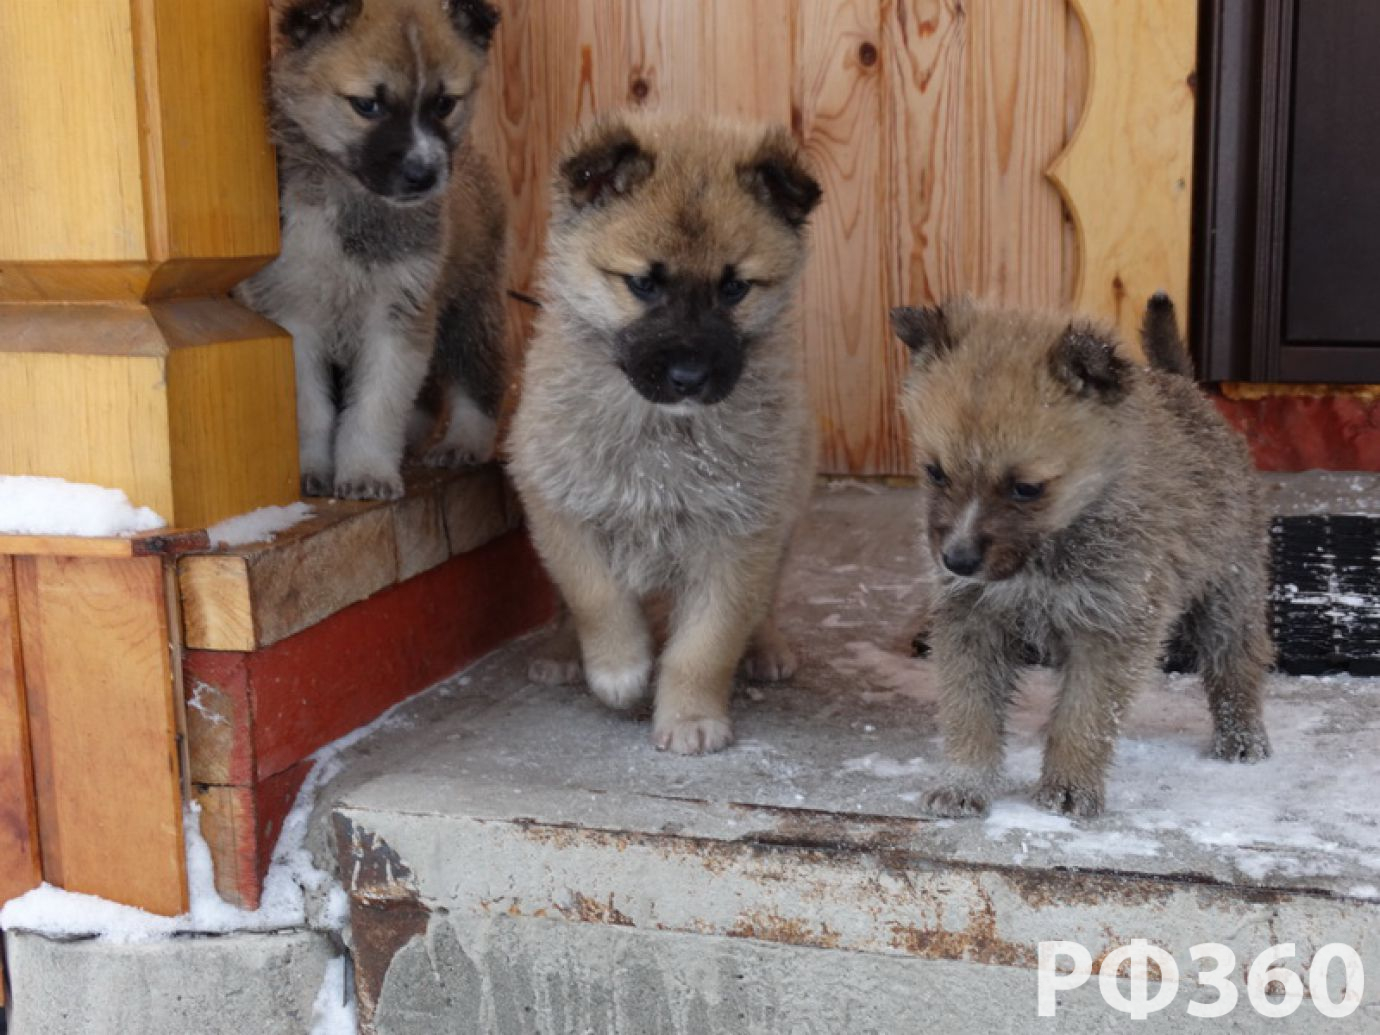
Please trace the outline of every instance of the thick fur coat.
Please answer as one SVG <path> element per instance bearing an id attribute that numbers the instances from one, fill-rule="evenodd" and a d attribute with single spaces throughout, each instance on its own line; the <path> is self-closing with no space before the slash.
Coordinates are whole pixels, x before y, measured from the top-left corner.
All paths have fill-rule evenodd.
<path id="1" fill-rule="evenodd" d="M 477 0 L 286 0 L 277 14 L 281 42 L 271 70 L 272 121 L 279 158 L 282 226 L 281 257 L 238 289 L 242 299 L 292 332 L 296 362 L 300 458 L 306 494 L 385 499 L 402 493 L 400 468 L 407 439 L 433 465 L 479 462 L 492 456 L 495 424 L 504 385 L 502 284 L 506 213 L 488 165 L 468 140 L 474 97 L 498 14 Z"/>
<path id="2" fill-rule="evenodd" d="M 806 398 L 792 303 L 805 258 L 804 223 L 820 194 L 785 130 L 620 114 L 600 121 L 570 141 L 558 172 L 542 292 L 544 307 L 527 357 L 523 393 L 512 427 L 510 467 L 530 517 L 536 544 L 566 598 L 579 640 L 580 668 L 594 692 L 616 708 L 635 704 L 651 687 L 655 647 L 645 605 L 653 596 L 665 599 L 669 627 L 656 685 L 655 738 L 660 746 L 683 752 L 716 751 L 732 739 L 727 709 L 733 674 L 744 654 L 759 676 L 782 676 L 794 664 L 771 619 L 771 607 L 784 552 L 813 478 L 814 433 Z"/>
<path id="3" fill-rule="evenodd" d="M 983 814 L 999 781 L 1005 716 L 1023 658 L 1032 648 L 1058 667 L 1062 686 L 1051 722 L 1037 802 L 1055 811 L 1091 816 L 1103 808 L 1105 777 L 1125 706 L 1138 686 L 1154 677 L 1169 638 L 1180 621 L 1198 655 L 1214 723 L 1213 755 L 1228 761 L 1256 761 L 1269 753 L 1260 707 L 1261 682 L 1272 655 L 1266 623 L 1268 532 L 1246 446 L 1192 382 L 1168 298 L 1155 297 L 1144 328 L 1149 368 L 1125 358 L 1112 332 L 1091 322 L 991 307 L 960 298 L 937 309 L 899 309 L 892 318 L 912 357 L 904 403 L 925 485 L 924 548 L 932 559 L 936 582 L 930 643 L 943 687 L 941 711 L 951 778 L 926 799 L 931 812 L 947 816 Z"/>

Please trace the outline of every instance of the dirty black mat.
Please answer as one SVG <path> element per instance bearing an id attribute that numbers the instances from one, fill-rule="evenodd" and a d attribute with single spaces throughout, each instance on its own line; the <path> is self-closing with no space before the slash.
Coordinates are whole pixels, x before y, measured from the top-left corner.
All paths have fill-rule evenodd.
<path id="1" fill-rule="evenodd" d="M 1296 676 L 1343 672 L 1361 676 L 1380 676 L 1380 517 L 1355 515 L 1276 516 L 1271 527 L 1273 577 L 1271 620 L 1279 670 Z M 1177 638 L 1167 653 L 1164 666 L 1169 671 L 1193 671 L 1197 665 L 1192 650 Z M 916 656 L 928 655 L 929 649 L 922 632 L 912 641 Z M 1037 665 L 1043 660 L 1032 649 L 1027 660 Z"/>
<path id="2" fill-rule="evenodd" d="M 1272 623 L 1280 669 L 1291 674 L 1316 674 L 1342 671 L 1357 675 L 1380 675 L 1380 517 L 1348 515 L 1277 517 L 1272 526 L 1274 589 L 1272 596 Z"/>

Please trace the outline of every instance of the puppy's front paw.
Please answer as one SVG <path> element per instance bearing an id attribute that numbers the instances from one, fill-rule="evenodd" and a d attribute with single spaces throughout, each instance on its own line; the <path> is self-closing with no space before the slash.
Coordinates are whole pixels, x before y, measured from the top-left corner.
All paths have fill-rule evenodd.
<path id="1" fill-rule="evenodd" d="M 1229 762 L 1256 763 L 1270 757 L 1271 751 L 1268 737 L 1262 725 L 1257 724 L 1250 726 L 1225 730 L 1218 729 L 1213 736 L 1212 757 Z"/>
<path id="2" fill-rule="evenodd" d="M 333 474 L 329 468 L 321 469 L 310 469 L 304 468 L 301 474 L 300 481 L 301 491 L 304 497 L 313 497 L 324 498 L 332 495 L 334 488 L 334 479 Z"/>
<path id="3" fill-rule="evenodd" d="M 343 472 L 336 477 L 333 490 L 334 496 L 341 499 L 362 500 L 388 500 L 400 498 L 404 493 L 404 484 L 400 473 L 366 472 Z"/>
<path id="4" fill-rule="evenodd" d="M 726 718 L 699 718 L 695 719 L 680 719 L 657 724 L 654 728 L 653 738 L 656 749 L 686 755 L 697 755 L 717 752 L 730 745 L 734 738 L 731 722 Z"/>
<path id="5" fill-rule="evenodd" d="M 1102 787 L 1081 785 L 1071 780 L 1045 777 L 1037 787 L 1034 796 L 1035 803 L 1038 807 L 1056 813 L 1081 818 L 1095 817 L 1104 810 L 1104 792 Z"/>
<path id="6" fill-rule="evenodd" d="M 990 801 L 987 792 L 974 786 L 955 785 L 938 787 L 924 794 L 920 801 L 921 808 L 927 815 L 938 818 L 973 818 L 986 816 L 990 809 Z"/>
<path id="7" fill-rule="evenodd" d="M 649 685 L 650 663 L 642 663 L 619 669 L 586 666 L 586 679 L 590 688 L 598 698 L 611 708 L 622 710 L 631 708 L 645 699 Z"/>

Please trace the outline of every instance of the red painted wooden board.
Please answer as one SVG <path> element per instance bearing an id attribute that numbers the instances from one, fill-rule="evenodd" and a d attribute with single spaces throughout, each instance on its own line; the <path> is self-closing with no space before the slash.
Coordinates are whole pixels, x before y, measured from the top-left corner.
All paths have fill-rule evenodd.
<path id="1" fill-rule="evenodd" d="M 1299 471 L 1313 469 L 1345 471 L 1380 471 L 1380 401 L 1349 395 L 1317 396 L 1269 396 L 1257 399 L 1215 398 L 1219 410 L 1248 438 L 1257 468 L 1268 471 Z"/>
<path id="2" fill-rule="evenodd" d="M 513 532 L 354 605 L 311 628 L 254 653 L 188 651 L 183 659 L 188 701 L 215 702 L 216 721 L 198 724 L 196 703 L 188 713 L 193 782 L 233 786 L 247 793 L 236 795 L 235 824 L 252 824 L 252 838 L 242 829 L 235 832 L 236 851 L 252 850 L 254 859 L 238 859 L 236 883 L 245 904 L 257 902 L 258 886 L 250 887 L 242 875 L 251 873 L 262 880 L 285 815 L 308 768 L 302 764 L 314 751 L 378 717 L 387 708 L 437 682 L 513 638 L 549 620 L 555 614 L 556 596 L 524 532 Z"/>

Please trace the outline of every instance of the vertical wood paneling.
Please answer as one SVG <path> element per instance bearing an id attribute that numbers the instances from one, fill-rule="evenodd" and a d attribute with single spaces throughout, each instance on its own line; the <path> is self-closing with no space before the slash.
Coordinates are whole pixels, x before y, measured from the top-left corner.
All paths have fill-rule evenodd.
<path id="1" fill-rule="evenodd" d="M 513 214 L 512 286 L 532 291 L 547 218 L 547 178 L 563 135 L 604 107 L 634 104 L 788 122 L 820 170 L 826 194 L 813 226 L 814 255 L 803 290 L 803 347 L 822 438 L 821 467 L 830 473 L 909 474 L 908 451 L 895 403 L 905 359 L 885 324 L 888 307 L 970 291 L 1018 304 L 1053 307 L 1073 301 L 1082 263 L 1100 271 L 1116 265 L 1119 247 L 1147 257 L 1142 265 L 1174 283 L 1187 276 L 1188 223 L 1171 220 L 1146 242 L 1113 230 L 1115 244 L 1084 257 L 1088 226 L 1137 227 L 1137 194 L 1108 181 L 1087 206 L 1077 229 L 1048 173 L 1082 120 L 1092 71 L 1082 21 L 1070 0 L 516 0 L 507 3 L 476 135 L 498 158 Z M 1142 110 L 1173 109 L 1176 118 L 1149 122 L 1166 139 L 1127 158 L 1145 178 L 1160 161 L 1177 182 L 1192 132 L 1182 118 L 1180 84 L 1134 72 L 1158 51 L 1180 55 L 1194 46 L 1182 14 L 1192 0 L 1150 0 L 1134 5 L 1085 0 L 1104 20 L 1134 23 L 1135 32 L 1114 34 L 1099 80 L 1115 98 L 1117 119 L 1129 126 Z M 1120 313 L 1111 291 L 1085 292 L 1082 305 L 1100 316 Z M 515 349 L 530 330 L 531 309 L 514 304 Z M 1103 132 L 1098 156 L 1119 145 L 1120 132 Z"/>
<path id="2" fill-rule="evenodd" d="M 891 296 L 884 216 L 888 192 L 885 160 L 882 6 L 870 0 L 801 0 L 798 7 L 796 100 L 800 136 L 820 178 L 825 200 L 812 218 L 813 255 L 803 284 L 802 329 L 811 394 L 821 432 L 821 463 L 824 470 L 879 474 L 900 468 L 904 455 L 895 403 L 898 365 L 888 361 L 887 299 Z"/>
<path id="3" fill-rule="evenodd" d="M 41 879 L 41 870 L 25 688 L 23 674 L 13 558 L 0 555 L 0 904 L 36 886 Z"/>
<path id="4" fill-rule="evenodd" d="M 1114 321 L 1128 340 L 1134 341 L 1146 298 L 1157 290 L 1167 290 L 1186 312 L 1189 274 L 1194 103 L 1192 76 L 1196 65 L 1196 0 L 1156 0 L 1152 3 L 1113 4 L 1107 0 L 1070 0 L 1070 7 L 1081 14 L 1088 46 L 1088 105 L 1072 142 L 1050 171 L 1066 195 L 1078 229 L 1078 265 L 1073 302 L 1081 308 Z"/>
<path id="5" fill-rule="evenodd" d="M 157 557 L 117 559 L 35 556 L 15 559 L 19 620 L 28 700 L 36 798 L 44 878 L 69 890 L 98 895 L 169 916 L 186 911 L 187 897 L 176 720 L 162 560 Z"/>

